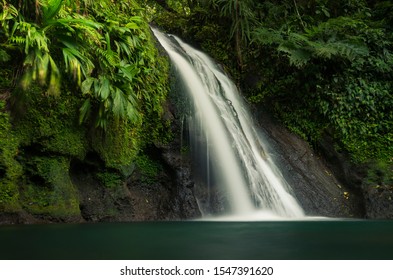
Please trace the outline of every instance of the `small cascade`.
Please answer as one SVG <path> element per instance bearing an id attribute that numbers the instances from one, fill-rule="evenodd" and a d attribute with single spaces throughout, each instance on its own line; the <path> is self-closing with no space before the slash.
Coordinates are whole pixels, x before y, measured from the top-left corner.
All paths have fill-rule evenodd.
<path id="1" fill-rule="evenodd" d="M 219 188 L 219 192 L 225 199 L 227 207 L 232 215 L 245 216 L 264 212 L 287 218 L 297 218 L 305 216 L 303 211 L 291 193 L 291 189 L 269 155 L 268 147 L 261 136 L 247 111 L 247 107 L 233 82 L 217 65 L 211 58 L 187 44 L 175 36 L 168 36 L 153 28 L 154 34 L 168 54 L 176 71 L 193 106 L 192 113 L 188 118 L 191 148 L 196 156 L 196 172 L 204 174 L 202 182 L 196 183 L 203 186 L 208 190 L 205 196 L 206 204 L 211 204 L 210 188 Z"/>

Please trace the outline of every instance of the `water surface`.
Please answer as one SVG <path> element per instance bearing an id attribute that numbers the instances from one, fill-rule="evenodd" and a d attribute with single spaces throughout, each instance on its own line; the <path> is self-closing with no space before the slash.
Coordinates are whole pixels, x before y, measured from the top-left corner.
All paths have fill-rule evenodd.
<path id="1" fill-rule="evenodd" d="M 95 260 L 102 259 L 140 259 L 144 260 L 153 259 L 163 260 L 180 259 L 190 260 L 195 259 L 318 259 L 326 260 L 331 259 L 393 259 L 393 222 L 389 221 L 291 221 L 241 222 L 219 222 L 192 221 L 188 222 L 151 222 L 49 225 L 34 225 L 4 226 L 0 227 L 0 238 L 1 242 L 0 259 L 91 259 Z"/>

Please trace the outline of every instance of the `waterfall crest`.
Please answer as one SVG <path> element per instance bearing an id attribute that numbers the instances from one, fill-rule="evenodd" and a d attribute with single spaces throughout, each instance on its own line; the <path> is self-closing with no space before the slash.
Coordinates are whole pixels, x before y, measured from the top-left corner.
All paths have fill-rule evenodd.
<path id="1" fill-rule="evenodd" d="M 177 37 L 172 35 L 169 37 L 153 27 L 152 29 L 156 37 L 168 54 L 176 70 L 193 105 L 193 114 L 189 130 L 194 141 L 204 142 L 204 150 L 197 150 L 197 154 L 203 154 L 204 161 L 206 161 L 205 173 L 205 185 L 215 184 L 219 186 L 227 200 L 231 215 L 254 215 L 260 210 L 285 218 L 298 218 L 304 216 L 303 210 L 291 193 L 291 189 L 269 155 L 268 149 L 248 112 L 247 107 L 233 82 L 224 73 L 211 58 L 187 44 Z"/>

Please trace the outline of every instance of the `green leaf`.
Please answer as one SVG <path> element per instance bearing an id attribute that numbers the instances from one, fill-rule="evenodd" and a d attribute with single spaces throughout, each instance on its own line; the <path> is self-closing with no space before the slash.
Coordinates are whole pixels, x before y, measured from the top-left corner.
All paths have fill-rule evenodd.
<path id="1" fill-rule="evenodd" d="M 43 6 L 43 17 L 45 22 L 53 18 L 57 15 L 61 8 L 63 3 L 63 0 L 47 0 L 47 4 Z"/>
<path id="2" fill-rule="evenodd" d="M 115 88 L 115 90 L 113 94 L 114 95 L 113 102 L 112 111 L 115 116 L 120 117 L 124 116 L 125 114 L 124 109 L 125 105 L 125 101 L 123 96 L 123 92 L 118 88 Z"/>
<path id="3" fill-rule="evenodd" d="M 86 120 L 88 115 L 90 114 L 91 108 L 91 103 L 90 99 L 86 99 L 80 109 L 79 123 L 81 124 Z"/>
<path id="4" fill-rule="evenodd" d="M 132 22 L 128 23 L 125 27 L 130 29 L 135 30 L 139 29 L 139 27 L 135 22 Z"/>
<path id="5" fill-rule="evenodd" d="M 50 78 L 48 90 L 48 94 L 58 96 L 60 93 L 60 80 L 61 76 L 60 71 L 55 62 L 51 56 L 49 56 L 50 65 L 51 69 L 50 73 Z"/>
<path id="6" fill-rule="evenodd" d="M 100 88 L 98 92 L 99 96 L 101 100 L 106 100 L 110 94 L 111 92 L 110 81 L 106 78 L 104 77 L 100 79 Z"/>
<path id="7" fill-rule="evenodd" d="M 89 77 L 83 81 L 81 85 L 81 90 L 83 94 L 90 94 L 91 90 L 91 87 L 92 85 L 95 80 L 95 78 Z"/>

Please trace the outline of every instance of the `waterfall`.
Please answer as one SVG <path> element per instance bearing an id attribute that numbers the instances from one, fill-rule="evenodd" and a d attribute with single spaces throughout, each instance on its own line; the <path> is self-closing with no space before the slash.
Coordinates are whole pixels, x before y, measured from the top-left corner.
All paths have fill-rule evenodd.
<path id="1" fill-rule="evenodd" d="M 269 154 L 268 148 L 248 112 L 247 107 L 235 85 L 210 57 L 187 44 L 177 37 L 172 35 L 169 37 L 156 29 L 152 28 L 156 37 L 168 54 L 193 105 L 193 113 L 188 121 L 194 150 L 202 160 L 196 164 L 205 174 L 204 184 L 207 189 L 217 185 L 224 196 L 231 214 L 245 216 L 263 212 L 271 213 L 280 217 L 303 217 L 303 211 L 294 197 L 291 193 L 291 188 L 285 180 Z M 212 199 L 208 194 L 207 200 Z M 202 142 L 204 148 L 200 148 Z"/>

